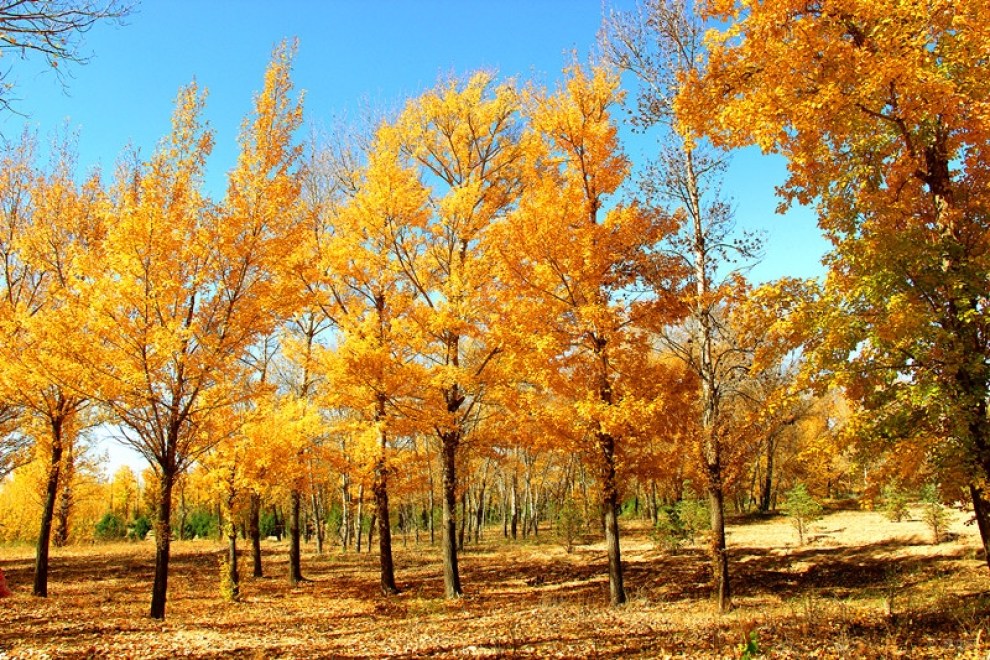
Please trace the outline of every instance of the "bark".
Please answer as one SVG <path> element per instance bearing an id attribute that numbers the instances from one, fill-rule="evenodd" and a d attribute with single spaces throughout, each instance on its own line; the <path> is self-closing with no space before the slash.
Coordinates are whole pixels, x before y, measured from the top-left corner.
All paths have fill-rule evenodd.
<path id="1" fill-rule="evenodd" d="M 55 524 L 52 542 L 55 547 L 64 547 L 69 541 L 69 525 L 71 510 L 74 503 L 72 486 L 74 479 L 74 472 L 75 462 L 70 441 L 64 451 L 64 469 L 60 477 L 60 484 L 57 510 L 55 516 Z M 125 513 L 125 522 L 127 517 Z"/>
<path id="2" fill-rule="evenodd" d="M 289 561 L 289 581 L 290 585 L 295 586 L 304 579 L 301 570 L 300 523 L 300 517 L 301 495 L 298 490 L 292 489 L 290 497 L 291 501 L 290 514 L 290 538 Z"/>
<path id="3" fill-rule="evenodd" d="M 52 448 L 45 493 L 45 497 L 40 529 L 36 549 L 36 556 L 33 589 L 33 595 L 40 597 L 47 597 L 48 591 L 49 555 L 52 523 L 59 484 L 63 450 L 61 427 L 60 422 L 52 422 Z"/>
<path id="4" fill-rule="evenodd" d="M 773 468 L 775 449 L 776 444 L 772 436 L 767 440 L 766 455 L 766 471 L 763 477 L 760 494 L 759 511 L 765 513 L 770 510 L 772 494 L 773 474 Z"/>
<path id="5" fill-rule="evenodd" d="M 232 521 L 227 524 L 228 556 L 227 576 L 231 589 L 231 600 L 239 600 L 239 580 L 237 550 L 237 539 L 236 528 Z"/>
<path id="6" fill-rule="evenodd" d="M 442 558 L 445 594 L 448 599 L 459 598 L 462 594 L 458 567 L 457 549 L 456 492 L 456 453 L 460 440 L 460 430 L 453 430 L 441 434 L 443 495 Z"/>
<path id="7" fill-rule="evenodd" d="M 373 488 L 376 506 L 376 514 L 378 521 L 378 527 L 380 558 L 380 576 L 381 590 L 385 596 L 399 593 L 395 582 L 392 549 L 388 492 L 387 491 L 387 468 L 384 456 L 381 456 L 376 464 L 375 475 L 375 481 Z M 382 443 L 385 444 L 385 438 L 383 433 Z M 369 549 L 372 541 L 369 536 Z"/>
<path id="8" fill-rule="evenodd" d="M 362 525 L 363 521 L 364 484 L 362 483 L 359 487 L 357 509 L 354 524 L 354 534 L 356 546 L 356 552 L 359 553 L 361 552 L 363 537 Z"/>
<path id="9" fill-rule="evenodd" d="M 350 486 L 348 474 L 344 473 L 341 479 L 341 525 L 340 532 L 342 548 L 345 553 L 350 545 L 351 533 L 351 517 Z"/>
<path id="10" fill-rule="evenodd" d="M 250 498 L 249 527 L 249 536 L 251 541 L 252 547 L 253 577 L 258 578 L 263 577 L 263 573 L 261 549 L 260 519 L 261 499 L 259 494 L 252 492 Z"/>
<path id="11" fill-rule="evenodd" d="M 724 496 L 720 478 L 714 484 L 709 486 L 709 502 L 711 517 L 711 556 L 713 577 L 715 584 L 717 604 L 720 612 L 727 612 L 731 607 L 731 597 L 729 573 L 729 563 L 725 537 Z"/>
<path id="12" fill-rule="evenodd" d="M 614 456 L 614 440 L 610 434 L 599 432 L 597 437 L 600 451 L 602 485 L 601 500 L 604 517 L 605 539 L 608 560 L 609 592 L 611 605 L 615 606 L 623 604 L 626 600 L 623 582 L 620 547 L 618 519 L 619 507 Z"/>
<path id="13" fill-rule="evenodd" d="M 160 499 L 158 505 L 158 514 L 155 526 L 156 557 L 155 562 L 155 572 L 150 613 L 151 618 L 163 620 L 165 615 L 170 554 L 171 528 L 170 520 L 172 505 L 172 492 L 177 473 L 176 465 L 163 466 L 160 490 Z M 174 442 L 169 444 L 174 447 Z"/>

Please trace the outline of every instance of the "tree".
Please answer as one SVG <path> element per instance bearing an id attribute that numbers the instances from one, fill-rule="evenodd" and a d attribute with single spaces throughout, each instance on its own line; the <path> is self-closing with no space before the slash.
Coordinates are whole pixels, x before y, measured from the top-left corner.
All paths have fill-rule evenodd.
<path id="1" fill-rule="evenodd" d="M 518 208 L 492 229 L 492 249 L 501 255 L 499 276 L 506 286 L 504 305 L 510 331 L 524 335 L 512 341 L 530 381 L 565 402 L 575 437 L 597 472 L 605 530 L 611 604 L 625 603 L 619 537 L 619 490 L 616 453 L 642 423 L 648 405 L 636 380 L 650 351 L 646 335 L 635 326 L 636 314 L 645 314 L 648 308 L 641 274 L 647 270 L 650 251 L 674 222 L 635 205 L 606 206 L 629 173 L 630 163 L 618 146 L 617 127 L 610 114 L 621 98 L 616 74 L 601 66 L 587 71 L 574 65 L 556 94 L 534 97 L 527 112 L 533 129 L 525 142 L 528 152 L 524 195 Z"/>
<path id="2" fill-rule="evenodd" d="M 462 592 L 457 561 L 456 520 L 458 449 L 479 415 L 491 364 L 500 351 L 490 339 L 493 282 L 488 259 L 480 243 L 494 220 L 514 206 L 519 193 L 518 163 L 520 158 L 517 91 L 510 83 L 496 84 L 489 73 L 477 73 L 464 83 L 448 82 L 408 103 L 395 122 L 402 157 L 415 166 L 428 187 L 429 201 L 424 224 L 395 236 L 395 250 L 404 276 L 418 296 L 411 317 L 417 328 L 416 349 L 429 366 L 427 391 L 417 415 L 437 436 L 441 449 L 443 522 L 442 533 L 444 583 L 447 598 L 457 598 Z"/>
<path id="3" fill-rule="evenodd" d="M 39 54 L 54 71 L 60 72 L 63 63 L 85 64 L 89 58 L 81 51 L 82 35 L 99 22 L 108 21 L 120 21 L 130 13 L 132 6 L 130 2 L 119 0 L 3 0 L 0 4 L 0 54 L 19 52 L 23 58 L 30 53 Z M 3 80 L 8 76 L 0 74 L 0 107 L 9 109 L 13 106 L 9 95 L 14 85 Z"/>
<path id="4" fill-rule="evenodd" d="M 37 172 L 32 161 L 32 138 L 26 136 L 6 154 L 8 168 L 2 190 L 5 228 L 2 250 L 5 265 L 2 310 L 7 338 L 0 349 L 4 366 L 0 379 L 3 400 L 21 410 L 35 440 L 43 449 L 35 453 L 49 459 L 47 482 L 38 538 L 33 594 L 47 597 L 48 552 L 58 498 L 61 492 L 67 516 L 71 493 L 64 483 L 73 469 L 73 445 L 83 425 L 89 378 L 79 364 L 61 357 L 67 344 L 83 349 L 86 325 L 82 315 L 79 284 L 84 278 L 84 264 L 90 248 L 102 238 L 102 225 L 95 212 L 100 200 L 100 179 L 93 177 L 81 187 L 73 182 L 73 152 L 69 139 L 56 144 L 53 167 L 50 173 Z"/>
<path id="5" fill-rule="evenodd" d="M 822 507 L 808 492 L 806 487 L 802 482 L 786 493 L 785 500 L 781 508 L 785 515 L 789 516 L 799 536 L 799 544 L 803 546 L 809 523 L 821 517 Z"/>
<path id="6" fill-rule="evenodd" d="M 230 176 L 227 197 L 219 208 L 209 203 L 199 191 L 205 160 L 212 146 L 212 134 L 200 120 L 205 98 L 194 83 L 179 93 L 172 132 L 147 164 L 126 165 L 118 178 L 110 213 L 104 262 L 93 266 L 99 274 L 89 297 L 100 355 L 87 361 L 101 377 L 100 397 L 125 428 L 125 440 L 148 459 L 156 471 L 160 486 L 156 527 L 156 568 L 150 616 L 164 619 L 171 533 L 172 490 L 181 471 L 221 438 L 210 435 L 209 417 L 225 414 L 245 397 L 243 359 L 251 346 L 273 328 L 293 299 L 279 274 L 292 265 L 292 253 L 299 242 L 294 211 L 298 185 L 292 170 L 298 153 L 291 136 L 301 120 L 301 106 L 290 98 L 291 49 L 278 47 L 266 73 L 264 91 L 256 98 L 254 116 L 243 125 L 240 157 Z"/>
<path id="7" fill-rule="evenodd" d="M 889 445 L 909 436 L 924 436 L 936 465 L 959 465 L 974 506 L 989 565 L 990 561 L 990 504 L 986 491 L 990 474 L 990 326 L 987 319 L 986 274 L 990 268 L 987 195 L 990 166 L 984 155 L 990 122 L 985 100 L 990 84 L 983 72 L 988 54 L 987 0 L 862 2 L 776 0 L 757 4 L 722 1 L 709 3 L 715 16 L 729 25 L 713 39 L 708 71 L 694 73 L 678 103 L 679 115 L 688 127 L 725 145 L 753 144 L 788 157 L 789 179 L 781 189 L 785 202 L 817 203 L 819 224 L 833 245 L 822 304 L 810 318 L 813 364 L 861 405 L 861 435 Z"/>
<path id="8" fill-rule="evenodd" d="M 609 14 L 602 29 L 601 42 L 608 61 L 633 76 L 637 84 L 637 105 L 633 115 L 634 126 L 643 131 L 653 129 L 659 136 L 660 153 L 643 178 L 642 186 L 648 198 L 687 216 L 682 230 L 669 241 L 669 249 L 682 256 L 689 275 L 683 298 L 689 318 L 687 327 L 662 330 L 662 342 L 698 375 L 701 390 L 697 409 L 699 434 L 698 450 L 706 481 L 711 519 L 711 557 L 716 596 L 721 612 L 731 606 L 728 553 L 725 540 L 724 425 L 724 402 L 740 374 L 737 348 L 723 326 L 727 303 L 746 287 L 736 263 L 751 262 L 758 252 L 758 242 L 746 235 L 735 235 L 731 209 L 718 195 L 719 183 L 726 164 L 726 154 L 684 134 L 677 125 L 673 104 L 683 79 L 705 71 L 707 53 L 704 36 L 708 26 L 687 0 L 648 0 L 634 12 Z"/>
<path id="9" fill-rule="evenodd" d="M 417 291 L 403 273 L 396 238 L 426 224 L 427 191 L 418 179 L 418 172 L 401 158 L 394 127 L 383 123 L 368 150 L 366 165 L 355 174 L 354 189 L 329 220 L 334 231 L 318 244 L 315 259 L 322 286 L 310 286 L 314 292 L 324 292 L 314 301 L 340 333 L 337 348 L 319 352 L 318 367 L 325 383 L 324 404 L 332 409 L 347 410 L 339 425 L 358 442 L 357 452 L 370 458 L 373 476 L 372 489 L 378 526 L 381 589 L 385 595 L 397 593 L 392 556 L 388 477 L 394 470 L 389 449 L 396 436 L 412 433 L 408 418 L 409 400 L 423 384 L 423 371 L 416 363 L 410 314 Z"/>

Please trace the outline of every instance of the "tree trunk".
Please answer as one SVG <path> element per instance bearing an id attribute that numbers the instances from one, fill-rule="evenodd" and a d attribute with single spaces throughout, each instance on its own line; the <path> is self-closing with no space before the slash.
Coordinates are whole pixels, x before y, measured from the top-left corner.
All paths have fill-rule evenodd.
<path id="1" fill-rule="evenodd" d="M 74 502 L 73 497 L 73 487 L 75 462 L 71 440 L 64 449 L 64 468 L 60 477 L 60 482 L 58 505 L 55 515 L 55 527 L 52 542 L 56 547 L 64 547 L 69 541 L 69 526 L 71 510 Z M 125 514 L 125 521 L 128 519 Z"/>
<path id="2" fill-rule="evenodd" d="M 456 487 L 456 451 L 461 437 L 458 429 L 441 434 L 443 497 L 442 557 L 445 594 L 448 599 L 459 598 L 462 594 L 459 575 L 457 554 Z"/>
<path id="3" fill-rule="evenodd" d="M 724 497 L 721 479 L 720 462 L 707 465 L 708 481 L 708 490 L 711 526 L 711 551 L 712 571 L 719 611 L 726 612 L 731 608 L 731 597 L 729 573 L 729 565 L 725 533 L 724 504 Z"/>
<path id="4" fill-rule="evenodd" d="M 259 494 L 252 492 L 250 498 L 249 527 L 249 534 L 252 546 L 253 577 L 258 578 L 263 577 L 263 573 L 261 549 L 260 517 L 261 499 Z"/>
<path id="5" fill-rule="evenodd" d="M 602 495 L 601 499 L 604 517 L 605 541 L 608 558 L 609 590 L 611 605 L 616 606 L 626 602 L 621 561 L 618 519 L 619 507 L 614 456 L 614 440 L 610 434 L 599 432 L 598 437 L 602 474 Z"/>
<path id="6" fill-rule="evenodd" d="M 235 526 L 232 520 L 227 523 L 228 555 L 228 572 L 227 577 L 231 589 L 230 598 L 235 601 L 239 600 L 239 580 L 237 550 L 237 535 Z M 229 504 L 233 505 L 232 500 Z"/>
<path id="7" fill-rule="evenodd" d="M 154 526 L 156 549 L 155 572 L 150 613 L 151 618 L 163 620 L 165 615 L 170 554 L 171 528 L 170 520 L 172 505 L 172 491 L 176 477 L 177 467 L 173 464 L 166 466 L 161 466 L 163 474 L 161 478 L 158 516 Z"/>
<path id="8" fill-rule="evenodd" d="M 511 483 L 511 535 L 514 541 L 518 538 L 519 517 L 518 494 L 518 479 L 514 470 L 513 473 Z"/>
<path id="9" fill-rule="evenodd" d="M 356 552 L 360 553 L 362 548 L 363 534 L 362 526 L 363 522 L 363 506 L 364 484 L 362 483 L 359 487 L 357 508 L 356 515 L 354 522 L 354 534 L 356 546 Z"/>
<path id="10" fill-rule="evenodd" d="M 384 595 L 391 595 L 399 592 L 395 582 L 392 549 L 389 504 L 387 488 L 387 466 L 384 456 L 380 456 L 376 464 L 375 471 L 375 482 L 373 486 L 379 530 L 380 570 L 380 578 L 381 588 Z M 383 432 L 382 442 L 384 446 L 385 437 Z M 369 549 L 372 541 L 369 536 Z"/>
<path id="11" fill-rule="evenodd" d="M 350 544 L 352 517 L 351 513 L 350 490 L 349 478 L 346 473 L 341 476 L 341 517 L 340 538 L 343 551 L 346 552 Z"/>
<path id="12" fill-rule="evenodd" d="M 773 468 L 775 449 L 775 442 L 772 436 L 767 439 L 766 458 L 766 469 L 761 486 L 759 507 L 759 511 L 763 513 L 769 512 L 771 504 L 772 489 L 773 481 Z"/>
<path id="13" fill-rule="evenodd" d="M 371 553 L 375 528 L 376 526 L 377 516 L 374 510 L 373 511 L 370 518 L 369 525 L 367 545 L 367 551 L 369 554 Z"/>
<path id="14" fill-rule="evenodd" d="M 59 483 L 63 451 L 61 427 L 61 422 L 52 421 L 52 449 L 49 466 L 41 524 L 36 549 L 36 557 L 33 588 L 33 595 L 40 597 L 47 597 L 48 593 L 49 549 L 53 518 Z"/>
<path id="15" fill-rule="evenodd" d="M 290 538 L 289 561 L 289 581 L 290 585 L 295 586 L 304 579 L 301 570 L 300 523 L 300 517 L 301 495 L 298 490 L 292 489 L 290 496 L 291 500 L 290 515 Z"/>

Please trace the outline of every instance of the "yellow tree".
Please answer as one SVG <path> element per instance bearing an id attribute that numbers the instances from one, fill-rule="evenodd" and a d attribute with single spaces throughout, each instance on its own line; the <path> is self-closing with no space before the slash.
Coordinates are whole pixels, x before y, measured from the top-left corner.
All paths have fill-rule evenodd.
<path id="1" fill-rule="evenodd" d="M 212 148 L 212 134 L 200 120 L 205 97 L 194 83 L 179 93 L 172 131 L 147 164 L 133 165 L 121 172 L 110 208 L 105 261 L 92 267 L 100 273 L 89 298 L 100 354 L 89 360 L 102 376 L 101 398 L 127 430 L 126 440 L 151 462 L 161 483 L 156 525 L 156 568 L 150 616 L 164 618 L 171 532 L 172 489 L 180 472 L 213 443 L 206 421 L 210 415 L 221 414 L 243 398 L 241 359 L 259 338 L 272 330 L 287 299 L 278 276 L 298 242 L 294 205 L 298 189 L 292 172 L 296 154 L 290 137 L 301 120 L 301 107 L 290 98 L 290 51 L 279 47 L 266 74 L 264 91 L 256 98 L 254 116 L 244 124 L 239 161 L 232 172 L 226 201 L 216 208 L 199 191 L 206 157 Z"/>
<path id="2" fill-rule="evenodd" d="M 725 304 L 743 284 L 733 263 L 751 261 L 759 246 L 751 237 L 735 234 L 729 205 L 719 198 L 720 179 L 726 167 L 726 153 L 684 134 L 676 125 L 673 103 L 683 78 L 705 69 L 707 52 L 703 37 L 707 26 L 690 0 L 643 0 L 634 12 L 609 14 L 602 32 L 602 43 L 607 59 L 634 79 L 637 106 L 633 112 L 634 127 L 658 136 L 658 158 L 647 168 L 641 184 L 645 195 L 653 202 L 686 216 L 682 229 L 666 246 L 681 256 L 689 270 L 683 297 L 689 317 L 686 334 L 681 327 L 659 333 L 667 349 L 677 354 L 699 379 L 698 424 L 698 446 L 709 503 L 712 531 L 711 558 L 716 597 L 722 611 L 731 605 L 728 551 L 725 540 L 723 429 L 723 395 L 728 396 L 739 373 L 733 357 L 738 353 L 718 317 L 725 314 Z"/>
<path id="3" fill-rule="evenodd" d="M 355 176 L 353 193 L 332 217 L 333 232 L 317 244 L 317 277 L 323 279 L 322 286 L 311 287 L 314 292 L 323 292 L 314 301 L 339 332 L 335 349 L 321 351 L 318 367 L 325 384 L 322 400 L 327 407 L 350 411 L 344 423 L 353 429 L 357 438 L 371 442 L 372 488 L 378 525 L 381 589 L 386 595 L 397 593 L 392 558 L 388 478 L 391 471 L 390 442 L 408 431 L 408 402 L 423 379 L 414 359 L 415 333 L 410 314 L 417 292 L 405 274 L 397 249 L 400 238 L 426 226 L 427 189 L 420 183 L 417 170 L 402 161 L 394 128 L 384 124 L 378 131 L 367 156 L 366 166 Z"/>
<path id="4" fill-rule="evenodd" d="M 456 524 L 457 458 L 461 443 L 477 416 L 492 361 L 498 352 L 489 335 L 493 283 L 490 262 L 480 242 L 492 222 L 515 204 L 519 191 L 518 96 L 512 84 L 495 84 L 492 74 L 478 73 L 463 83 L 448 82 L 408 103 L 395 123 L 402 156 L 416 167 L 429 193 L 425 225 L 395 236 L 395 249 L 404 278 L 416 293 L 416 304 L 411 313 L 417 328 L 415 346 L 428 368 L 428 384 L 417 415 L 438 437 L 441 453 L 443 505 L 442 545 L 445 594 L 452 599 L 462 595 L 457 559 Z"/>
<path id="5" fill-rule="evenodd" d="M 532 380 L 569 403 L 577 435 L 585 439 L 600 481 L 600 502 L 604 516 L 611 604 L 624 603 L 618 520 L 619 492 L 616 470 L 617 447 L 626 442 L 645 419 L 651 400 L 636 383 L 651 350 L 646 333 L 636 326 L 637 316 L 663 310 L 647 293 L 641 274 L 666 268 L 664 261 L 649 252 L 674 225 L 672 220 L 635 205 L 606 206 L 628 175 L 631 164 L 619 148 L 616 125 L 610 113 L 621 100 L 617 74 L 601 66 L 587 71 L 576 66 L 568 70 L 566 80 L 555 94 L 533 98 L 528 111 L 532 132 L 525 143 L 529 153 L 524 195 L 517 210 L 498 223 L 492 234 L 492 246 L 501 256 L 499 276 L 505 282 L 510 334 L 522 333 L 520 350 L 526 354 Z"/>
<path id="6" fill-rule="evenodd" d="M 87 404 L 88 376 L 76 362 L 64 359 L 63 347 L 88 345 L 79 297 L 84 257 L 101 241 L 101 226 L 97 212 L 101 188 L 96 176 L 80 188 L 73 180 L 73 153 L 68 140 L 56 146 L 52 173 L 35 172 L 30 161 L 30 139 L 26 138 L 9 153 L 3 188 L 4 230 L 5 293 L 3 310 L 7 339 L 0 349 L 4 366 L 0 379 L 6 399 L 37 420 L 33 436 L 45 449 L 37 454 L 49 457 L 47 481 L 38 540 L 33 594 L 47 597 L 48 552 L 57 498 L 72 469 L 73 446 L 83 421 L 81 414 Z"/>
<path id="7" fill-rule="evenodd" d="M 990 550 L 990 505 L 986 493 L 990 469 L 990 336 L 986 308 L 990 253 L 987 206 L 990 171 L 985 153 L 990 123 L 986 61 L 990 53 L 990 4 L 985 0 L 820 0 L 775 0 L 759 3 L 718 0 L 708 4 L 727 27 L 711 37 L 712 50 L 707 73 L 692 77 L 678 107 L 685 123 L 725 144 L 754 144 L 787 157 L 790 177 L 782 189 L 786 202 L 817 203 L 820 225 L 833 245 L 822 307 L 813 320 L 817 362 L 862 403 L 877 437 L 930 436 L 933 458 L 966 464 L 968 486 L 986 550 Z"/>

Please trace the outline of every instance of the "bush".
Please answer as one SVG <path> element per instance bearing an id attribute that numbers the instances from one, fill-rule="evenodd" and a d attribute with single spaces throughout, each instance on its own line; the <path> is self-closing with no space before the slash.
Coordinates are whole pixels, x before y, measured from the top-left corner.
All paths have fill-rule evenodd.
<path id="1" fill-rule="evenodd" d="M 923 505 L 922 516 L 924 521 L 932 532 L 933 536 L 933 544 L 939 544 L 944 540 L 946 529 L 949 523 L 948 513 L 939 499 L 937 489 L 934 484 L 929 484 L 924 487 L 921 492 Z"/>
<path id="2" fill-rule="evenodd" d="M 820 518 L 822 513 L 822 507 L 808 492 L 804 484 L 799 484 L 787 492 L 785 501 L 782 507 L 782 511 L 789 516 L 799 535 L 799 544 L 803 545 L 806 532 L 811 522 Z"/>
<path id="3" fill-rule="evenodd" d="M 259 522 L 260 534 L 262 538 L 267 538 L 271 536 L 277 536 L 281 537 L 281 528 L 274 513 L 270 511 L 264 511 L 259 518 Z"/>
<path id="4" fill-rule="evenodd" d="M 207 538 L 216 536 L 218 529 L 218 521 L 215 515 L 209 511 L 204 509 L 197 509 L 190 513 L 185 523 L 184 530 L 184 536 L 187 538 Z"/>
<path id="5" fill-rule="evenodd" d="M 654 542 L 660 547 L 670 552 L 675 552 L 685 543 L 695 544 L 698 536 L 710 529 L 710 513 L 707 505 L 703 500 L 694 499 L 690 500 L 682 500 L 675 505 L 663 507 L 658 513 L 657 523 L 653 535 Z"/>
<path id="6" fill-rule="evenodd" d="M 574 548 L 575 542 L 583 525 L 582 514 L 580 510 L 571 499 L 567 499 L 558 512 L 556 524 L 556 531 L 559 542 L 563 545 L 567 553 L 571 553 Z"/>
<path id="7" fill-rule="evenodd" d="M 883 509 L 887 518 L 893 522 L 900 522 L 908 518 L 908 510 L 909 498 L 907 493 L 894 485 L 889 485 L 884 487 L 882 492 L 883 502 Z"/>
<path id="8" fill-rule="evenodd" d="M 671 553 L 676 553 L 683 544 L 685 539 L 684 527 L 681 521 L 676 506 L 664 506 L 658 511 L 657 522 L 652 535 L 654 543 L 660 548 Z"/>
<path id="9" fill-rule="evenodd" d="M 112 512 L 106 512 L 95 527 L 95 536 L 97 540 L 106 541 L 123 539 L 127 533 L 127 529 L 123 520 L 118 516 Z"/>
<path id="10" fill-rule="evenodd" d="M 148 532 L 152 529 L 152 524 L 150 520 L 147 516 L 142 515 L 132 520 L 127 531 L 127 540 L 137 541 L 144 540 L 147 536 Z"/>
<path id="11" fill-rule="evenodd" d="M 711 528 L 711 515 L 707 502 L 700 499 L 692 499 L 679 501 L 676 506 L 677 513 L 682 525 L 684 534 L 689 543 L 694 544 L 698 536 L 707 533 Z"/>

